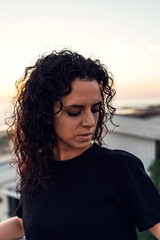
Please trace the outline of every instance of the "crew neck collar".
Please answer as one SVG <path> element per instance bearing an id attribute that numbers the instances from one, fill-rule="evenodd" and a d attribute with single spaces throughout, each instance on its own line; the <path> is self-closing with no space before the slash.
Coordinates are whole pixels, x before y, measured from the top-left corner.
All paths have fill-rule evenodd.
<path id="1" fill-rule="evenodd" d="M 69 166 L 73 164 L 75 164 L 83 159 L 97 147 L 99 146 L 95 143 L 93 143 L 93 145 L 89 148 L 79 155 L 73 158 L 61 161 L 59 161 L 53 160 L 53 165 L 58 166 Z"/>

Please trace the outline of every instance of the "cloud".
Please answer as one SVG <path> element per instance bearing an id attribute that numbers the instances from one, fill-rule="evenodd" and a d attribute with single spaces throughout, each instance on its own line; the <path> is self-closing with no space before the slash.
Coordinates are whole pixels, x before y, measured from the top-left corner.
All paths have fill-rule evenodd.
<path id="1" fill-rule="evenodd" d="M 150 53 L 160 53 L 160 43 L 159 45 L 153 44 L 147 44 L 146 46 L 146 50 Z"/>
<path id="2" fill-rule="evenodd" d="M 115 38 L 111 40 L 110 40 L 108 44 L 107 45 L 107 51 L 113 53 L 117 54 L 117 53 L 119 54 L 124 53 L 128 53 L 130 51 L 130 47 L 129 45 L 122 42 L 121 38 Z"/>

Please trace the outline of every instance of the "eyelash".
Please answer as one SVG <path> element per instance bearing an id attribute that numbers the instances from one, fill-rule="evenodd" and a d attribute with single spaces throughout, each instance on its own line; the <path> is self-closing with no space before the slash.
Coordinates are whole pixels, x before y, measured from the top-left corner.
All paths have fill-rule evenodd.
<path id="1" fill-rule="evenodd" d="M 80 110 L 79 112 L 75 113 L 67 112 L 68 115 L 74 117 L 78 116 L 81 112 Z M 99 110 L 92 110 L 92 113 L 96 113 L 100 111 Z"/>

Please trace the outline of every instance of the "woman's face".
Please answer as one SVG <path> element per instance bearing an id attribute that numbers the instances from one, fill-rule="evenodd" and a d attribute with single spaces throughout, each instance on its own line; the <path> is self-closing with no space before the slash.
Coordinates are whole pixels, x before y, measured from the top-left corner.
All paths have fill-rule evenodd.
<path id="1" fill-rule="evenodd" d="M 76 78 L 72 83 L 72 89 L 71 93 L 63 97 L 62 96 L 63 107 L 62 111 L 55 115 L 53 123 L 56 135 L 56 148 L 58 149 L 58 153 L 60 160 L 64 160 L 75 156 L 81 153 L 91 146 L 91 140 L 96 128 L 99 116 L 99 106 L 102 100 L 99 86 L 97 80 L 91 80 L 91 81 L 84 79 Z M 57 112 L 60 108 L 56 106 L 54 108 L 54 112 Z M 55 104 L 58 105 L 58 103 Z"/>

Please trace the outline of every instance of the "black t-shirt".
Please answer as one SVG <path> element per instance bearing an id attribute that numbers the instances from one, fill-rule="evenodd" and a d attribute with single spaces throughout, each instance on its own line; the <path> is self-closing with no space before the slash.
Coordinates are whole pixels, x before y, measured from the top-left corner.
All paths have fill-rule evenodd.
<path id="1" fill-rule="evenodd" d="M 143 231 L 149 229 L 160 221 L 160 196 L 156 190 L 152 182 L 146 173 L 142 161 L 130 153 L 120 150 L 112 150 L 100 147 L 96 144 L 75 158 L 63 161 L 53 161 L 54 170 L 53 173 L 54 184 L 50 186 L 48 191 L 39 185 L 31 196 L 25 188 L 22 192 L 20 203 L 16 211 L 17 216 L 23 219 L 25 234 L 27 240 L 43 240 L 47 239 L 60 240 L 98 240 L 137 240 L 136 229 L 136 225 L 139 231 Z"/>

